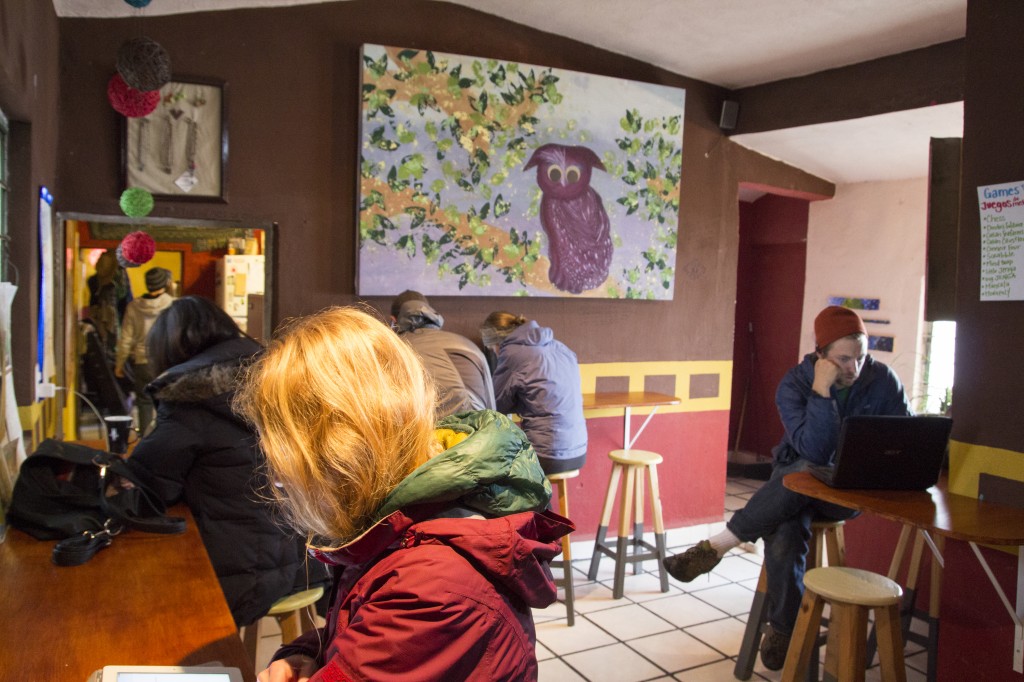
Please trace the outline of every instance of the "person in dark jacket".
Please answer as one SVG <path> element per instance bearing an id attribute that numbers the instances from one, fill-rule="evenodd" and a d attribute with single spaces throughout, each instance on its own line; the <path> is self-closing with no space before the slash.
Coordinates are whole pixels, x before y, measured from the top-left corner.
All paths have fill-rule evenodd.
<path id="1" fill-rule="evenodd" d="M 335 568 L 335 583 L 326 626 L 284 645 L 258 679 L 262 682 L 353 680 L 530 681 L 538 676 L 532 608 L 549 606 L 557 596 L 548 563 L 560 550 L 559 538 L 574 529 L 570 521 L 546 510 L 552 490 L 525 435 L 507 417 L 489 410 L 451 415 L 434 425 L 435 399 L 433 386 L 417 354 L 378 320 L 354 308 L 333 308 L 292 323 L 253 366 L 236 398 L 236 408 L 256 425 L 284 516 L 309 539 L 312 554 Z"/>
<path id="2" fill-rule="evenodd" d="M 580 372 L 575 353 L 555 338 L 552 330 L 522 316 L 497 311 L 490 314 L 480 329 L 484 345 L 497 354 L 497 364 L 493 378 L 497 410 L 504 413 L 515 413 L 522 419 L 521 426 L 535 449 L 546 475 L 582 468 L 586 458 L 588 437 L 583 411 Z"/>
<path id="3" fill-rule="evenodd" d="M 437 394 L 437 417 L 441 418 L 449 415 L 474 410 L 495 409 L 494 391 L 489 367 L 485 356 L 473 342 L 463 336 L 443 330 L 444 318 L 431 307 L 426 297 L 418 292 L 406 290 L 394 298 L 391 305 L 392 323 L 402 339 L 416 351 L 433 381 Z"/>
<path id="4" fill-rule="evenodd" d="M 137 475 L 168 504 L 184 499 L 192 513 L 237 626 L 249 625 L 263 616 L 277 599 L 327 579 L 323 569 L 307 579 L 302 539 L 276 524 L 265 490 L 264 460 L 252 428 L 231 410 L 231 402 L 244 369 L 263 348 L 256 342 L 243 334 L 229 315 L 205 298 L 190 296 L 175 300 L 155 321 L 147 340 L 147 355 L 156 377 L 148 387 L 158 407 L 154 430 L 139 441 L 127 462 Z"/>
<path id="5" fill-rule="evenodd" d="M 902 383 L 890 368 L 866 354 L 866 330 L 857 312 L 838 306 L 829 306 L 820 312 L 814 322 L 816 350 L 785 375 L 777 389 L 776 402 L 785 431 L 782 442 L 773 450 L 773 469 L 771 477 L 727 523 L 725 531 L 665 561 L 665 567 L 673 577 L 686 582 L 712 570 L 726 552 L 742 543 L 764 538 L 770 627 L 761 644 L 761 659 L 767 669 L 781 670 L 801 602 L 811 519 L 843 520 L 853 517 L 856 512 L 791 491 L 782 484 L 784 475 L 806 469 L 810 464 L 831 465 L 837 446 L 842 418 L 853 415 L 911 415 Z"/>

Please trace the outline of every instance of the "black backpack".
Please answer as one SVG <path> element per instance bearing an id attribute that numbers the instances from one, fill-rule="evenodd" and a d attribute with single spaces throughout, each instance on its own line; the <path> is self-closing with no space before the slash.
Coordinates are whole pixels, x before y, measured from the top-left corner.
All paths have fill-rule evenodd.
<path id="1" fill-rule="evenodd" d="M 22 463 L 14 487 L 6 519 L 10 525 L 40 540 L 62 540 L 54 548 L 52 559 L 56 565 L 77 565 L 86 562 L 97 552 L 111 543 L 113 536 L 128 528 L 154 533 L 175 534 L 185 531 L 184 519 L 166 516 L 166 508 L 160 499 L 148 490 L 119 456 L 100 450 L 69 442 L 47 439 Z M 129 481 L 135 486 L 125 490 L 118 485 L 116 494 L 107 496 L 108 484 L 115 480 L 114 474 Z"/>

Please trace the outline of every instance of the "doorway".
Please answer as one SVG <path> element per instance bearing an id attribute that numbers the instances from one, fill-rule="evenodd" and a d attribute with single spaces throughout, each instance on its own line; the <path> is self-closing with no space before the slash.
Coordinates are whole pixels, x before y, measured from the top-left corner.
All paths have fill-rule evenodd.
<path id="1" fill-rule="evenodd" d="M 63 430 L 73 438 L 92 437 L 96 433 L 91 426 L 108 414 L 134 414 L 133 383 L 114 377 L 113 366 L 119 320 L 117 312 L 107 315 L 98 310 L 98 303 L 90 293 L 89 278 L 96 284 L 96 266 L 103 259 L 107 263 L 126 233 L 142 230 L 154 238 L 156 250 L 151 260 L 139 267 L 118 269 L 115 305 L 146 294 L 146 272 L 155 266 L 168 269 L 175 296 L 196 295 L 211 299 L 232 316 L 241 329 L 260 342 L 270 337 L 273 300 L 273 251 L 276 227 L 273 223 L 156 219 L 144 223 L 123 217 L 80 214 L 59 215 L 65 249 L 64 286 L 63 385 L 74 388 L 75 398 L 67 401 L 63 413 Z"/>
<path id="2" fill-rule="evenodd" d="M 783 431 L 775 405 L 775 392 L 783 376 L 801 357 L 800 338 L 804 293 L 809 202 L 803 199 L 767 194 L 739 203 L 740 227 L 737 272 L 737 295 L 734 340 L 732 402 L 730 413 L 729 474 L 765 479 L 770 469 L 771 451 L 781 440 Z"/>

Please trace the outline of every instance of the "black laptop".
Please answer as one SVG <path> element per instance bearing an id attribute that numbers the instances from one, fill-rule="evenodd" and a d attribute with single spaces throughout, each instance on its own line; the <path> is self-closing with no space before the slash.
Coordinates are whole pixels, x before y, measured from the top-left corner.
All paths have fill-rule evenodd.
<path id="1" fill-rule="evenodd" d="M 854 489 L 923 490 L 937 483 L 947 449 L 952 423 L 952 418 L 939 416 L 896 416 L 863 415 L 847 417 L 843 420 L 833 466 L 812 465 L 808 470 L 816 477 L 833 488 Z"/>

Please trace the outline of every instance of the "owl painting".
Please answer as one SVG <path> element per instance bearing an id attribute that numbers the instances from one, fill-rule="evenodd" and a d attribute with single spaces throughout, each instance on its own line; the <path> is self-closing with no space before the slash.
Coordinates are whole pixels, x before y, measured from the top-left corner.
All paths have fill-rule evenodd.
<path id="1" fill-rule="evenodd" d="M 535 150 L 523 170 L 537 167 L 537 183 L 542 191 L 540 210 L 541 225 L 548 238 L 549 281 L 560 290 L 576 294 L 598 287 L 607 278 L 613 251 L 609 219 L 600 196 L 590 185 L 592 169 L 606 170 L 596 153 L 587 147 L 546 144 Z"/>

